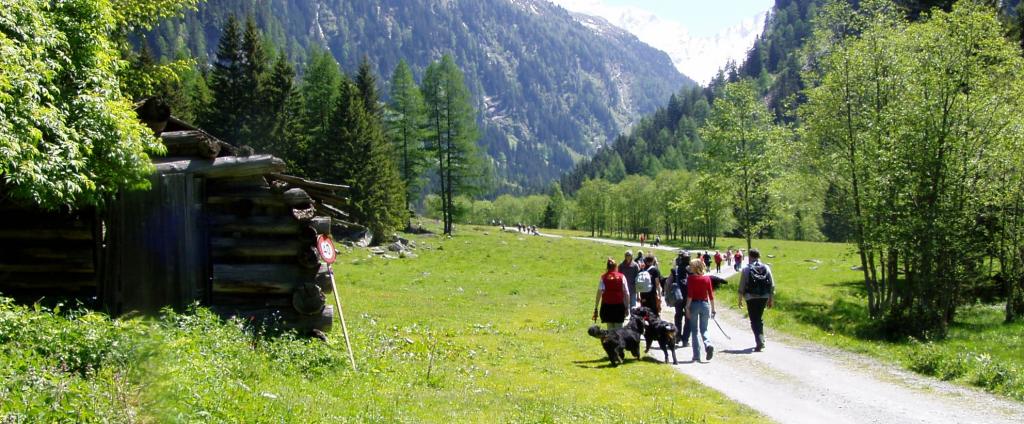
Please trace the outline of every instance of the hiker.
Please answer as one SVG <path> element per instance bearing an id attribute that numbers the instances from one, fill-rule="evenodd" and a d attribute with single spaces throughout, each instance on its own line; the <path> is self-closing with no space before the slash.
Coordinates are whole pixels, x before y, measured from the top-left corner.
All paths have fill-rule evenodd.
<path id="1" fill-rule="evenodd" d="M 626 250 L 623 262 L 618 267 L 618 272 L 625 276 L 627 283 L 628 290 L 630 294 L 629 299 L 630 310 L 637 305 L 636 289 L 636 278 L 640 270 L 640 266 L 634 261 L 632 251 L 630 250 Z"/>
<path id="2" fill-rule="evenodd" d="M 661 281 L 662 277 L 658 268 L 655 264 L 655 258 L 649 255 L 644 258 L 642 267 L 638 275 L 636 284 L 641 306 L 645 306 L 654 311 L 656 315 L 660 315 L 661 307 Z"/>
<path id="3" fill-rule="evenodd" d="M 595 301 L 595 306 L 592 319 L 596 321 L 600 313 L 601 322 L 607 324 L 607 329 L 612 330 L 621 328 L 627 312 L 626 305 L 630 296 L 625 277 L 617 271 L 617 265 L 613 258 L 608 258 L 606 264 L 606 272 L 601 276 Z M 598 306 L 600 303 L 600 311 Z"/>
<path id="4" fill-rule="evenodd" d="M 644 253 L 642 250 L 638 250 L 637 253 L 636 258 L 635 258 L 638 265 L 642 270 L 644 267 L 644 257 L 645 259 Z"/>
<path id="5" fill-rule="evenodd" d="M 701 257 L 705 265 L 705 269 L 709 271 L 710 271 L 711 261 L 711 256 L 708 251 L 704 251 Z"/>
<path id="6" fill-rule="evenodd" d="M 703 340 L 704 348 L 706 355 L 706 360 L 710 361 L 714 353 L 714 347 L 707 330 L 709 320 L 713 318 L 716 312 L 715 307 L 713 289 L 711 279 L 705 275 L 706 267 L 703 261 L 699 259 L 693 259 L 690 263 L 690 270 L 692 274 L 687 279 L 687 290 L 686 315 L 691 327 L 691 340 L 693 356 L 693 362 L 700 362 L 700 341 Z"/>
<path id="7" fill-rule="evenodd" d="M 660 246 L 661 242 L 660 236 L 656 236 L 655 243 L 654 241 L 654 246 Z"/>
<path id="8" fill-rule="evenodd" d="M 726 261 L 727 266 L 732 266 L 732 250 L 728 249 L 724 256 Z"/>
<path id="9" fill-rule="evenodd" d="M 743 255 L 740 249 L 737 249 L 734 254 L 733 258 L 734 262 L 733 266 L 735 271 L 739 272 L 741 268 Z"/>
<path id="10" fill-rule="evenodd" d="M 713 258 L 716 268 L 716 273 L 721 273 L 721 264 L 723 259 L 722 255 L 720 251 L 716 250 L 714 255 Z"/>
<path id="11" fill-rule="evenodd" d="M 686 314 L 687 288 L 687 280 L 690 274 L 689 264 L 691 260 L 690 253 L 684 250 L 679 250 L 675 263 L 676 277 L 675 282 L 679 285 L 675 289 L 680 290 L 679 296 L 676 303 L 672 306 L 675 308 L 674 320 L 677 330 L 681 332 L 678 342 L 680 347 L 688 347 L 691 329 L 689 320 L 683 320 Z"/>
<path id="12" fill-rule="evenodd" d="M 645 236 L 644 234 L 640 234 L 639 239 L 641 248 L 642 246 L 643 248 L 645 240 Z"/>
<path id="13" fill-rule="evenodd" d="M 755 351 L 760 352 L 765 348 L 765 342 L 763 324 L 764 309 L 773 307 L 774 287 L 774 279 L 769 266 L 760 262 L 760 253 L 758 249 L 750 249 L 749 254 L 749 262 L 742 272 L 738 290 L 738 306 L 742 308 L 745 299 L 748 313 L 755 339 Z"/>

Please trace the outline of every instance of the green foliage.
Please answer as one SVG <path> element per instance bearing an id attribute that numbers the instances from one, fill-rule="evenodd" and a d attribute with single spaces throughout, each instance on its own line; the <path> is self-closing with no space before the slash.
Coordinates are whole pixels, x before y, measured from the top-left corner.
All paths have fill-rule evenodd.
<path id="1" fill-rule="evenodd" d="M 385 139 L 379 118 L 366 111 L 364 106 L 366 98 L 352 82 L 345 80 L 341 83 L 341 90 L 332 120 L 331 140 L 336 148 L 326 152 L 317 152 L 324 161 L 317 171 L 323 180 L 339 182 L 350 185 L 349 195 L 354 219 L 369 228 L 378 242 L 385 239 L 406 221 L 405 190 L 394 162 L 394 156 L 390 146 Z M 375 103 L 377 99 L 369 99 Z"/>
<path id="2" fill-rule="evenodd" d="M 1002 196 L 1000 172 L 1014 172 L 1003 165 L 1007 156 L 1016 158 L 1023 116 L 1020 103 L 1024 64 L 1017 49 L 1003 37 L 995 10 L 969 2 L 957 5 L 951 12 L 934 11 L 927 20 L 906 24 L 889 1 L 862 2 L 859 14 L 835 5 L 821 25 L 816 46 L 823 51 L 820 75 L 810 74 L 816 85 L 806 93 L 809 100 L 802 113 L 808 136 L 804 138 L 816 153 L 806 156 L 820 160 L 816 166 L 840 192 L 849 194 L 871 316 L 884 317 L 893 331 L 904 331 L 917 336 L 944 335 L 959 306 L 969 300 L 959 294 L 980 278 L 982 258 L 1004 240 L 987 236 L 989 230 L 1014 219 L 1012 209 L 992 215 L 992 199 Z"/>
<path id="3" fill-rule="evenodd" d="M 122 187 L 133 188 L 146 187 L 151 167 L 148 155 L 162 153 L 163 147 L 138 120 L 129 99 L 122 95 L 118 70 L 127 67 L 122 60 L 114 28 L 146 23 L 126 20 L 135 16 L 104 1 L 51 2 L 39 0 L 4 1 L 0 8 L 0 106 L 0 170 L 7 195 L 50 208 L 66 205 L 95 204 Z"/>
<path id="4" fill-rule="evenodd" d="M 390 88 L 390 102 L 385 112 L 385 121 L 388 132 L 388 137 L 394 147 L 401 177 L 406 187 L 406 207 L 411 210 L 411 202 L 422 187 L 423 181 L 422 176 L 428 158 L 424 149 L 426 119 L 422 94 L 415 82 L 410 67 L 401 60 L 392 73 Z"/>
<path id="5" fill-rule="evenodd" d="M 778 174 L 778 157 L 773 154 L 777 146 L 785 140 L 786 134 L 782 128 L 775 125 L 772 116 L 758 95 L 754 83 L 750 80 L 726 85 L 722 97 L 716 100 L 706 124 L 701 130 L 701 134 L 706 143 L 706 149 L 703 155 L 702 169 L 715 177 L 715 181 L 725 181 L 727 186 L 734 189 L 731 199 L 740 234 L 747 239 L 747 250 L 751 247 L 751 238 L 770 224 L 767 214 L 762 211 L 768 207 L 767 189 Z"/>
<path id="6" fill-rule="evenodd" d="M 451 55 L 444 55 L 440 61 L 432 63 L 426 70 L 421 89 L 424 96 L 428 126 L 429 151 L 435 156 L 439 183 L 439 193 L 442 203 L 442 215 L 444 219 L 444 232 L 451 235 L 453 222 L 454 200 L 455 195 L 471 192 L 479 186 L 483 168 L 476 147 L 478 131 L 469 92 L 463 81 L 462 73 L 455 64 Z"/>

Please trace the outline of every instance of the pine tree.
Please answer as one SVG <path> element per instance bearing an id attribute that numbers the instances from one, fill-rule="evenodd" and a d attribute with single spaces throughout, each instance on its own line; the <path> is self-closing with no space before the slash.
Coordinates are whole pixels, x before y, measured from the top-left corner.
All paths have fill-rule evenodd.
<path id="1" fill-rule="evenodd" d="M 391 79 L 390 103 L 386 115 L 386 119 L 388 130 L 388 138 L 391 142 L 397 155 L 400 174 L 406 188 L 406 209 L 411 211 L 411 202 L 421 187 L 421 175 L 426 159 L 423 148 L 423 140 L 425 120 L 422 94 L 414 81 L 412 73 L 403 59 L 396 67 Z"/>
<path id="2" fill-rule="evenodd" d="M 242 81 L 244 77 L 242 42 L 238 23 L 234 16 L 230 15 L 225 25 L 218 45 L 217 58 L 213 65 L 210 87 L 213 95 L 213 101 L 210 108 L 201 118 L 201 123 L 203 127 L 214 135 L 230 142 L 235 142 L 239 139 L 241 123 L 244 116 L 239 109 L 239 105 L 244 101 L 245 95 L 242 88 Z"/>
<path id="3" fill-rule="evenodd" d="M 474 184 L 481 176 L 481 166 L 475 144 L 478 131 L 468 89 L 465 86 L 461 72 L 450 55 L 446 55 L 438 62 L 432 63 L 426 70 L 422 89 L 426 105 L 431 144 L 430 151 L 436 156 L 439 181 L 439 193 L 442 200 L 442 214 L 444 218 L 444 234 L 453 234 L 454 196 L 475 189 Z"/>
<path id="4" fill-rule="evenodd" d="M 290 140 L 286 131 L 289 127 L 289 121 L 297 117 L 294 113 L 294 109 L 290 111 L 287 107 L 291 98 L 298 94 L 294 84 L 295 72 L 282 49 L 268 74 L 262 87 L 261 92 L 266 118 L 266 133 L 263 138 L 264 142 L 261 147 L 269 153 L 286 158 L 295 146 L 288 145 L 294 140 Z"/>
<path id="5" fill-rule="evenodd" d="M 370 229 L 378 243 L 406 220 L 404 187 L 393 160 L 393 154 L 385 138 L 381 121 L 365 110 L 363 101 L 364 97 L 353 83 L 346 80 L 341 83 L 341 88 L 331 126 L 339 155 L 325 158 L 334 160 L 333 169 L 337 178 L 351 187 L 350 194 L 353 218 Z"/>
<path id="6" fill-rule="evenodd" d="M 303 123 L 302 136 L 306 141 L 306 147 L 305 156 L 314 157 L 318 155 L 317 150 L 330 149 L 333 142 L 330 132 L 331 119 L 335 108 L 342 75 L 338 64 L 330 53 L 315 47 L 310 53 L 309 61 L 306 65 L 303 79 L 300 89 L 303 101 Z M 317 174 L 313 163 L 318 161 L 314 160 L 308 164 L 308 169 L 312 176 Z"/>
<path id="7" fill-rule="evenodd" d="M 373 72 L 367 55 L 364 55 L 360 64 L 355 80 L 365 110 L 372 116 L 377 117 L 381 116 L 381 108 L 379 102 L 379 97 L 377 87 L 377 79 Z"/>
<path id="8" fill-rule="evenodd" d="M 268 59 L 263 44 L 263 38 L 255 22 L 254 18 L 250 15 L 247 20 L 242 38 L 241 53 L 242 51 L 241 76 L 239 83 L 240 102 L 236 106 L 241 114 L 239 131 L 240 139 L 234 142 L 241 144 L 248 144 L 260 149 L 265 149 L 270 117 L 265 102 L 265 98 L 261 95 L 264 75 L 266 71 Z"/>

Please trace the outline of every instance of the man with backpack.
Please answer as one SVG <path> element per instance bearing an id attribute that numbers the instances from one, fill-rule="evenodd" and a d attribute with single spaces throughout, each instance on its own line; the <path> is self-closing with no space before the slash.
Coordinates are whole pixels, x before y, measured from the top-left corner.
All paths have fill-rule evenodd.
<path id="1" fill-rule="evenodd" d="M 748 265 L 743 268 L 739 285 L 738 307 L 742 307 L 745 299 L 752 330 L 755 337 L 755 351 L 760 352 L 765 348 L 765 342 L 763 324 L 764 309 L 773 307 L 774 287 L 774 279 L 769 266 L 760 262 L 760 253 L 758 249 L 751 249 L 748 253 Z"/>
<path id="2" fill-rule="evenodd" d="M 643 261 L 644 265 L 640 270 L 636 279 L 636 289 L 639 294 L 640 305 L 655 311 L 656 316 L 660 314 L 661 307 L 660 306 L 662 294 L 661 279 L 661 275 L 659 270 L 654 264 L 654 257 L 648 254 Z"/>
<path id="3" fill-rule="evenodd" d="M 637 301 L 636 294 L 636 279 L 641 267 L 637 263 L 633 258 L 633 254 L 631 250 L 626 250 L 623 262 L 618 265 L 618 272 L 624 275 L 626 279 L 629 293 L 630 293 L 629 302 L 630 309 L 636 306 Z"/>
<path id="4" fill-rule="evenodd" d="M 678 331 L 682 331 L 677 339 L 680 347 L 688 347 L 690 336 L 690 325 L 689 320 L 684 320 L 685 314 L 685 306 L 687 298 L 687 278 L 691 273 L 689 272 L 690 252 L 683 250 L 679 250 L 675 262 L 671 282 L 665 293 L 667 305 L 675 307 L 674 322 Z"/>

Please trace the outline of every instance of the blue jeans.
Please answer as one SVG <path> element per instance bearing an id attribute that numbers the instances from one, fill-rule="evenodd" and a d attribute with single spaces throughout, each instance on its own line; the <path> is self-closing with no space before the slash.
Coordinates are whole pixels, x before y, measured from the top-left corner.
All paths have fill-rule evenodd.
<path id="1" fill-rule="evenodd" d="M 690 307 L 691 346 L 694 360 L 699 360 L 700 356 L 700 345 L 699 340 L 703 340 L 706 351 L 708 347 L 713 347 L 713 344 L 708 335 L 707 329 L 710 318 L 710 305 L 708 301 L 692 301 Z"/>

